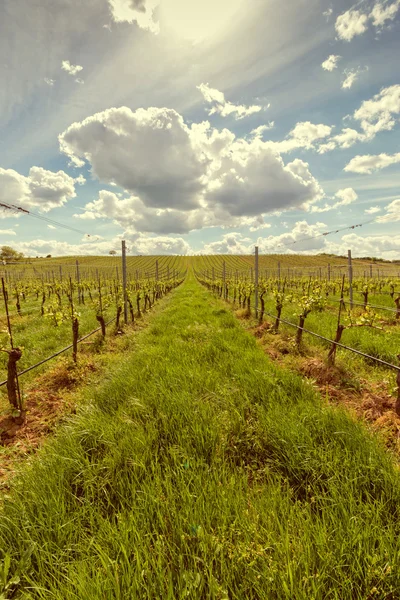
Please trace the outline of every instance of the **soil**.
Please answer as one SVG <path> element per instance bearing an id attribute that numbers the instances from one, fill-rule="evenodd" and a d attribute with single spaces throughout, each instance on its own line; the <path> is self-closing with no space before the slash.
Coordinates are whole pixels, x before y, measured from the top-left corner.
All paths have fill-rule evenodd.
<path id="1" fill-rule="evenodd" d="M 67 414 L 71 414 L 75 409 L 71 393 L 88 375 L 96 370 L 94 365 L 90 360 L 86 360 L 80 365 L 76 366 L 65 361 L 61 361 L 57 366 L 41 375 L 33 382 L 24 398 L 25 410 L 25 415 L 13 417 L 10 413 L 0 417 L 0 445 L 7 448 L 9 452 L 1 452 L 0 482 L 6 480 L 14 471 L 16 458 L 29 455 L 38 448 L 50 433 L 54 430 L 57 423 Z"/>
<path id="2" fill-rule="evenodd" d="M 373 430 L 379 431 L 388 447 L 400 455 L 400 418 L 395 411 L 396 397 L 390 394 L 387 383 L 383 381 L 376 383 L 361 377 L 356 376 L 344 368 L 336 366 L 329 366 L 325 360 L 318 356 L 306 356 L 296 351 L 290 336 L 282 335 L 268 335 L 270 324 L 265 323 L 251 329 L 266 353 L 274 361 L 302 375 L 312 381 L 329 403 L 346 407 L 352 415 L 367 422 Z"/>

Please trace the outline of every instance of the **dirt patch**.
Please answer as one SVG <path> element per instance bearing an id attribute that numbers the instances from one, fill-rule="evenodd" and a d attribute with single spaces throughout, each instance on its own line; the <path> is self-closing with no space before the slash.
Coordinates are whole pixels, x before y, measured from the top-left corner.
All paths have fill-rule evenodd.
<path id="1" fill-rule="evenodd" d="M 323 397 L 332 404 L 345 406 L 354 417 L 366 421 L 373 430 L 379 431 L 388 447 L 400 454 L 400 418 L 395 411 L 396 398 L 390 394 L 387 382 L 372 382 L 354 374 L 342 366 L 329 366 L 326 361 L 317 355 L 317 351 L 312 348 L 306 348 L 301 354 L 296 350 L 293 339 L 284 334 L 272 335 L 270 323 L 264 323 L 256 327 L 248 328 L 258 340 L 265 353 L 274 361 L 282 366 L 300 374 L 310 380 L 320 392 Z"/>
<path id="2" fill-rule="evenodd" d="M 88 380 L 88 374 L 96 372 L 96 367 L 89 358 L 77 365 L 72 364 L 68 359 L 62 359 L 55 367 L 39 376 L 32 384 L 24 396 L 24 405 L 25 419 L 13 417 L 8 410 L 0 418 L 0 444 L 4 450 L 1 454 L 0 482 L 4 483 L 14 472 L 16 464 L 20 458 L 28 455 L 37 449 L 65 415 L 74 412 L 75 406 L 73 399 L 73 390 Z"/>
<path id="3" fill-rule="evenodd" d="M 272 324 L 267 321 L 264 321 L 263 323 L 254 329 L 254 333 L 255 337 L 260 338 L 262 338 L 265 333 L 272 329 Z"/>
<path id="4" fill-rule="evenodd" d="M 328 385 L 341 386 L 343 378 L 343 372 L 335 366 L 329 366 L 322 360 L 318 358 L 306 358 L 300 363 L 299 372 L 306 376 L 315 380 L 319 386 L 324 386 Z"/>

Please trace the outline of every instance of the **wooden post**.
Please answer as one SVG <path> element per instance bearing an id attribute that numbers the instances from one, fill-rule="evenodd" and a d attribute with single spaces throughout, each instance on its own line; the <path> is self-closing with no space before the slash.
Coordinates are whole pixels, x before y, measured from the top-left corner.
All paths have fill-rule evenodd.
<path id="1" fill-rule="evenodd" d="M 352 260 L 351 251 L 349 248 L 348 253 L 348 273 L 349 281 L 350 289 L 349 287 L 350 304 L 350 308 L 352 311 L 353 307 L 353 286 L 352 288 L 353 280 L 353 273 Z"/>
<path id="2" fill-rule="evenodd" d="M 124 240 L 122 240 L 122 269 L 123 291 L 123 297 L 124 317 L 124 321 L 126 325 L 128 322 L 128 313 L 127 290 L 127 279 L 126 256 L 126 244 Z"/>
<path id="3" fill-rule="evenodd" d="M 259 261 L 258 246 L 255 246 L 255 307 L 256 319 L 258 315 L 258 304 L 259 296 L 258 292 L 259 292 L 258 288 L 259 280 Z"/>
<path id="4" fill-rule="evenodd" d="M 279 260 L 278 262 L 278 279 L 280 282 L 281 274 L 281 265 Z"/>
<path id="5" fill-rule="evenodd" d="M 331 278 L 331 267 L 329 262 L 328 264 L 328 274 L 327 276 L 329 282 Z"/>
<path id="6" fill-rule="evenodd" d="M 159 278 L 159 269 L 158 260 L 156 260 L 155 267 L 155 278 L 157 282 Z"/>
<path id="7" fill-rule="evenodd" d="M 76 278 L 78 286 L 78 301 L 79 305 L 81 303 L 80 286 L 80 277 L 79 262 L 77 258 L 76 263 Z"/>

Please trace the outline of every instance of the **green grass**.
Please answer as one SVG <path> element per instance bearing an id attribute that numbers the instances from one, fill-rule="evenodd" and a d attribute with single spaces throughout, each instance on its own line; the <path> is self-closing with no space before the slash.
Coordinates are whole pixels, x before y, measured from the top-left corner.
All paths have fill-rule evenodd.
<path id="1" fill-rule="evenodd" d="M 344 412 L 328 407 L 300 377 L 274 366 L 221 302 L 190 278 L 161 303 L 165 310 L 155 315 L 148 329 L 137 334 L 135 349 L 96 389 L 87 391 L 80 410 L 24 471 L 4 500 L 0 524 L 0 559 L 7 574 L 0 580 L 5 598 L 68 600 L 141 599 L 225 599 L 356 600 L 397 598 L 400 587 L 400 481 L 398 471 L 382 447 L 360 424 L 353 421 Z"/>

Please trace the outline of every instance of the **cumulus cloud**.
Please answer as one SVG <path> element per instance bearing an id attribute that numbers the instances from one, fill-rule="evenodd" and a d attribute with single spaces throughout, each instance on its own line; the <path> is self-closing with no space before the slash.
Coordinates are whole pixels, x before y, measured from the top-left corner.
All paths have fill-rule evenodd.
<path id="1" fill-rule="evenodd" d="M 262 139 L 265 132 L 270 130 L 275 127 L 275 123 L 276 122 L 272 121 L 271 122 L 259 126 L 251 131 L 250 136 L 254 138 Z"/>
<path id="2" fill-rule="evenodd" d="M 0 202 L 17 205 L 27 209 L 37 207 L 42 212 L 47 212 L 56 207 L 62 206 L 70 199 L 76 197 L 75 186 L 76 180 L 68 175 L 63 171 L 54 172 L 46 170 L 40 167 L 31 167 L 28 177 L 23 175 L 14 170 L 0 168 Z M 77 182 L 81 183 L 82 179 Z"/>
<path id="3" fill-rule="evenodd" d="M 245 254 L 250 254 L 254 248 L 254 244 L 250 238 L 244 237 L 240 232 L 231 232 L 233 233 L 226 234 L 222 236 L 221 240 L 207 244 L 205 244 L 201 252 L 203 254 L 230 254 L 234 255 Z"/>
<path id="4" fill-rule="evenodd" d="M 400 7 L 400 0 L 397 0 L 391 4 L 381 2 L 377 2 L 373 8 L 370 14 L 370 18 L 372 19 L 372 24 L 377 28 L 381 28 L 385 25 L 387 21 L 393 21 Z"/>
<path id="5" fill-rule="evenodd" d="M 338 55 L 330 55 L 321 65 L 323 69 L 328 71 L 332 71 L 336 68 L 339 61 L 342 57 Z"/>
<path id="6" fill-rule="evenodd" d="M 371 140 L 379 131 L 390 130 L 395 126 L 396 121 L 393 116 L 400 114 L 400 85 L 398 84 L 384 88 L 370 100 L 363 101 L 359 109 L 354 112 L 354 118 L 360 122 L 361 127 Z"/>
<path id="7" fill-rule="evenodd" d="M 386 213 L 375 220 L 380 223 L 400 221 L 400 199 L 397 199 L 385 207 Z"/>
<path id="8" fill-rule="evenodd" d="M 339 39 L 350 42 L 354 37 L 362 34 L 368 29 L 368 15 L 358 10 L 350 9 L 337 17 L 335 27 Z"/>
<path id="9" fill-rule="evenodd" d="M 159 4 L 159 0 L 108 0 L 110 10 L 112 19 L 115 23 L 127 23 L 131 24 L 135 23 L 140 28 L 149 31 L 154 34 L 159 34 L 159 24 L 155 19 L 155 10 Z"/>
<path id="10" fill-rule="evenodd" d="M 72 65 L 69 60 L 63 60 L 62 62 L 62 66 L 61 68 L 66 71 L 69 75 L 74 76 L 78 74 L 79 72 L 83 70 L 83 67 L 79 65 Z"/>
<path id="11" fill-rule="evenodd" d="M 129 218 L 137 231 L 165 233 L 185 233 L 194 229 L 217 226 L 235 227 L 240 225 L 240 220 L 294 207 L 307 210 L 311 204 L 323 196 L 323 191 L 309 170 L 308 164 L 298 159 L 286 164 L 270 142 L 264 142 L 257 136 L 249 140 L 238 138 L 226 128 L 221 131 L 212 128 L 208 122 L 186 125 L 181 116 L 173 110 L 164 108 L 139 109 L 135 112 L 124 107 L 109 109 L 72 125 L 59 137 L 61 150 L 68 155 L 72 163 L 81 166 L 88 162 L 94 175 L 102 182 L 119 186 L 126 191 L 127 199 L 103 190 L 98 199 L 86 205 L 84 214 L 76 215 L 82 219 L 111 218 L 124 225 Z M 293 131 L 297 146 L 310 147 L 313 140 L 327 134 L 332 128 L 300 122 Z"/>
<path id="12" fill-rule="evenodd" d="M 68 155 L 74 164 L 82 167 L 85 159 L 91 164 L 94 174 L 103 182 L 114 183 L 131 192 L 140 196 L 145 205 L 160 208 L 179 208 L 183 210 L 189 210 L 199 206 L 199 194 L 204 188 L 203 179 L 208 160 L 201 152 L 197 152 L 191 139 L 190 131 L 179 114 L 173 110 L 153 108 L 139 109 L 135 112 L 126 107 L 109 109 L 89 117 L 80 123 L 74 123 L 59 137 L 61 151 Z"/>
<path id="13" fill-rule="evenodd" d="M 335 28 L 339 39 L 350 42 L 355 37 L 364 33 L 368 28 L 369 21 L 371 21 L 373 26 L 379 31 L 383 29 L 388 24 L 394 20 L 400 7 L 400 0 L 396 0 L 392 3 L 379 1 L 375 3 L 370 13 L 362 12 L 356 9 L 352 8 L 337 17 Z"/>
<path id="14" fill-rule="evenodd" d="M 345 171 L 363 174 L 370 174 L 375 171 L 380 170 L 389 166 L 400 162 L 400 153 L 390 155 L 384 153 L 377 155 L 356 155 L 344 168 Z"/>
<path id="15" fill-rule="evenodd" d="M 111 249 L 119 252 L 121 248 L 121 239 L 126 239 L 129 254 L 137 255 L 172 254 L 177 254 L 182 255 L 193 254 L 191 247 L 183 238 L 162 236 L 158 237 L 153 237 L 136 234 L 132 234 L 127 230 L 123 236 L 116 237 L 109 241 L 105 241 L 101 236 L 94 236 L 91 238 L 86 238 L 79 244 L 71 244 L 67 242 L 61 242 L 57 240 L 49 240 L 37 239 L 26 242 L 12 242 L 15 249 L 22 252 L 27 256 L 45 255 L 50 254 L 54 256 L 68 256 L 107 255 Z"/>
<path id="16" fill-rule="evenodd" d="M 309 253 L 323 250 L 325 245 L 325 239 L 323 235 L 327 228 L 326 224 L 319 222 L 311 225 L 307 221 L 303 220 L 297 222 L 290 232 L 286 232 L 277 236 L 270 236 L 266 238 L 259 238 L 255 244 L 258 245 L 260 253 L 266 253 L 278 251 L 281 253 Z"/>
<path id="17" fill-rule="evenodd" d="M 14 230 L 10 229 L 0 229 L 0 235 L 16 235 L 16 232 Z"/>
<path id="18" fill-rule="evenodd" d="M 375 207 L 370 207 L 369 209 L 365 209 L 365 211 L 364 212 L 369 215 L 372 215 L 377 213 L 381 211 L 381 208 L 377 206 L 373 206 Z"/>
<path id="19" fill-rule="evenodd" d="M 397 84 L 383 89 L 370 100 L 363 101 L 359 109 L 354 112 L 352 118 L 360 124 L 361 132 L 351 128 L 344 128 L 341 133 L 331 137 L 324 143 L 319 145 L 318 152 L 323 153 L 330 151 L 336 148 L 349 148 L 357 142 L 364 142 L 373 140 L 378 133 L 382 131 L 392 130 L 396 123 L 396 117 L 400 112 L 400 85 Z"/>
<path id="20" fill-rule="evenodd" d="M 45 83 L 50 86 L 53 86 L 55 82 L 55 80 L 50 78 L 45 77 L 44 80 Z"/>
<path id="21" fill-rule="evenodd" d="M 259 112 L 263 110 L 263 107 L 258 105 L 248 106 L 240 105 L 236 105 L 226 100 L 224 94 L 218 90 L 210 87 L 208 83 L 203 85 L 203 83 L 196 87 L 198 88 L 202 94 L 206 102 L 213 105 L 209 111 L 209 115 L 218 114 L 224 117 L 231 115 L 237 120 L 243 119 L 248 116 Z"/>
<path id="22" fill-rule="evenodd" d="M 240 155 L 240 144 L 237 153 L 225 161 L 225 168 L 218 170 L 211 181 L 207 195 L 209 206 L 224 210 L 234 216 L 248 216 L 262 214 L 276 210 L 283 210 L 296 207 L 307 210 L 313 202 L 322 197 L 323 193 L 317 181 L 310 173 L 308 164 L 299 159 L 285 165 L 281 157 L 269 148 L 246 148 L 246 155 Z"/>
<path id="23" fill-rule="evenodd" d="M 311 212 L 320 213 L 329 211 L 351 204 L 357 200 L 358 196 L 354 189 L 350 188 L 344 188 L 346 189 L 341 189 L 335 194 L 335 198 L 338 198 L 338 200 L 332 204 L 326 204 L 322 207 L 314 206 L 311 207 Z"/>
<path id="24" fill-rule="evenodd" d="M 362 70 L 359 66 L 358 68 L 348 69 L 346 69 L 343 73 L 345 77 L 343 81 L 342 82 L 342 89 L 350 89 L 359 77 L 362 71 Z"/>
<path id="25" fill-rule="evenodd" d="M 283 153 L 302 148 L 307 149 L 315 149 L 315 143 L 327 137 L 331 134 L 333 127 L 322 124 L 314 124 L 309 121 L 305 122 L 299 122 L 289 133 L 285 140 L 278 142 L 266 142 L 270 148 L 278 152 Z"/>
<path id="26" fill-rule="evenodd" d="M 366 141 L 366 136 L 358 131 L 351 128 L 344 128 L 341 133 L 331 137 L 328 142 L 319 146 L 318 152 L 322 154 L 326 152 L 334 149 L 338 147 L 341 148 L 349 148 L 359 141 Z"/>
<path id="27" fill-rule="evenodd" d="M 331 241 L 327 240 L 324 251 L 328 253 L 333 253 L 341 255 L 346 255 L 349 248 L 351 249 L 353 257 L 374 256 L 378 256 L 390 260 L 397 259 L 400 248 L 400 235 L 373 235 L 364 237 L 353 233 L 343 235 L 339 242 Z"/>

